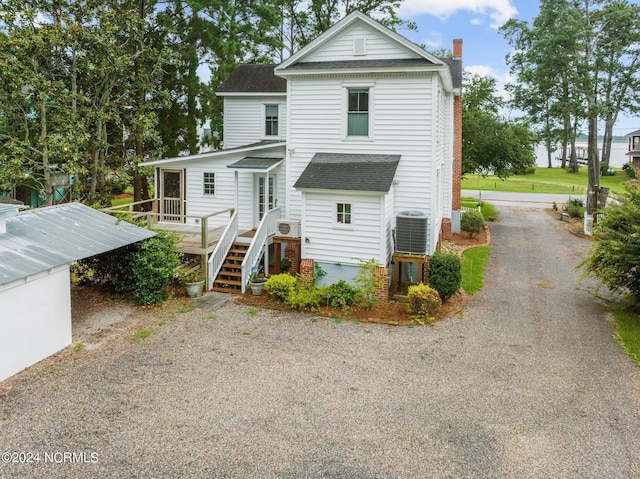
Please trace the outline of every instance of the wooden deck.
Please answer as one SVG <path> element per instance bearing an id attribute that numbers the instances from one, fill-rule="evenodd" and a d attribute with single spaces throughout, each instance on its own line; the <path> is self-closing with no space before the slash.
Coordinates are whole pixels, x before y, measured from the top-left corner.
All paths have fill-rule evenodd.
<path id="1" fill-rule="evenodd" d="M 180 239 L 175 251 L 180 253 L 201 255 L 211 253 L 214 249 L 225 228 L 224 226 L 213 227 L 207 228 L 206 241 L 206 248 L 204 244 L 201 225 L 190 225 L 178 223 L 172 223 L 158 222 L 153 226 L 162 230 L 176 233 Z"/>

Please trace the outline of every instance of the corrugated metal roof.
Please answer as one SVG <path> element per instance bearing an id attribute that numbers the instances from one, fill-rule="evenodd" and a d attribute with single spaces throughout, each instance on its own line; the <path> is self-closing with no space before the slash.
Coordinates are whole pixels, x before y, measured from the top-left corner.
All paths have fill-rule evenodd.
<path id="1" fill-rule="evenodd" d="M 131 224 L 78 203 L 70 203 L 26 211 L 7 218 L 6 223 L 7 233 L 0 235 L 0 285 L 67 263 L 106 252 L 155 236 L 154 232 Z"/>

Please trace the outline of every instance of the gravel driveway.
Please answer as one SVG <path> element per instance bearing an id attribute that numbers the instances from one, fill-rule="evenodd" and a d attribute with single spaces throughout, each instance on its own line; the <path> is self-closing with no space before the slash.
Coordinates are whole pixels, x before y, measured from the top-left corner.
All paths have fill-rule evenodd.
<path id="1" fill-rule="evenodd" d="M 492 254 L 485 288 L 470 301 L 463 314 L 429 327 L 407 328 L 345 322 L 296 314 L 256 310 L 230 301 L 214 310 L 203 307 L 174 317 L 156 318 L 145 323 L 154 334 L 138 343 L 119 338 L 92 350 L 68 351 L 46 368 L 0 383 L 0 452 L 21 452 L 38 463 L 0 463 L 0 477 L 185 478 L 189 477 L 272 478 L 623 478 L 640 477 L 640 376 L 637 368 L 612 338 L 612 325 L 573 268 L 590 243 L 572 236 L 541 209 L 500 207 L 500 221 L 492 225 Z"/>

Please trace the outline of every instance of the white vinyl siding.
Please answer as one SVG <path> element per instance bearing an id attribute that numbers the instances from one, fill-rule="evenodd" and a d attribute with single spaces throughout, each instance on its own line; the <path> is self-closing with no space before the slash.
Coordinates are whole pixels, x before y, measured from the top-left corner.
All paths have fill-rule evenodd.
<path id="1" fill-rule="evenodd" d="M 408 50 L 401 45 L 390 42 L 379 33 L 364 25 L 358 25 L 349 29 L 318 51 L 303 60 L 306 62 L 335 61 L 374 59 L 401 59 L 418 58 L 417 54 Z M 366 55 L 354 55 L 354 40 L 365 40 L 366 50 Z"/>
<path id="2" fill-rule="evenodd" d="M 294 150 L 289 152 L 289 214 L 292 219 L 301 219 L 301 194 L 294 189 L 293 185 L 316 152 L 399 154 L 401 158 L 396 174 L 395 205 L 396 212 L 412 209 L 419 209 L 429 213 L 431 196 L 429 192 L 433 168 L 432 147 L 433 140 L 432 127 L 434 122 L 433 103 L 433 84 L 438 77 L 434 74 L 425 74 L 425 76 L 389 76 L 367 77 L 366 81 L 375 81 L 375 119 L 371 133 L 375 141 L 344 140 L 341 132 L 342 96 L 344 78 L 320 78 L 294 79 L 290 81 L 289 147 Z M 358 78 L 348 78 L 353 82 L 358 82 Z"/>
<path id="3" fill-rule="evenodd" d="M 380 195 L 362 196 L 342 193 L 310 192 L 305 193 L 306 212 L 304 218 L 303 258 L 313 258 L 315 261 L 355 265 L 358 258 L 366 260 L 373 258 L 382 263 L 387 261 L 381 256 L 382 246 L 385 240 L 380 234 L 384 214 L 381 210 Z M 353 212 L 351 227 L 347 228 L 342 225 L 335 225 L 336 207 L 339 203 L 350 204 Z"/>
<path id="4" fill-rule="evenodd" d="M 225 150 L 258 142 L 264 139 L 284 139 L 286 135 L 286 100 L 285 96 L 275 98 L 264 96 L 241 97 L 227 96 L 224 100 L 224 133 L 223 142 Z M 266 124 L 266 105 L 278 106 L 277 136 L 267 135 Z"/>

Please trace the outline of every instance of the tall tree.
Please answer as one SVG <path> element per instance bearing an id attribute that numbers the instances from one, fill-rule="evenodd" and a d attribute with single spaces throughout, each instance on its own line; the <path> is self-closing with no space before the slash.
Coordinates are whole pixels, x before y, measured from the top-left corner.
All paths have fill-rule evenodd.
<path id="1" fill-rule="evenodd" d="M 463 99 L 463 150 L 462 167 L 463 173 L 492 173 L 502 178 L 514 173 L 524 173 L 526 168 L 535 164 L 534 148 L 537 138 L 526 123 L 507 120 L 499 116 L 502 101 L 496 92 L 496 82 L 494 78 L 475 75 L 465 75 L 463 83 L 464 94 Z"/>

